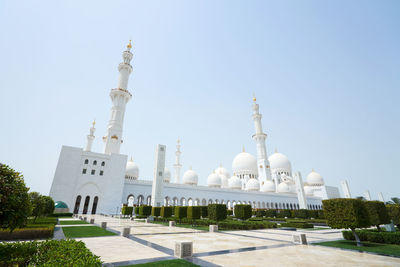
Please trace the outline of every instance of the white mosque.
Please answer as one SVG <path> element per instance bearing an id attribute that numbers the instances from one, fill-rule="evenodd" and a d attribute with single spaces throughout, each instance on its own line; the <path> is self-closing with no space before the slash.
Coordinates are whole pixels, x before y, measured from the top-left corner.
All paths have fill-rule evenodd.
<path id="1" fill-rule="evenodd" d="M 252 137 L 256 143 L 257 158 L 244 150 L 234 157 L 232 164 L 232 176 L 226 168 L 220 166 L 211 172 L 207 180 L 207 185 L 199 185 L 197 172 L 191 168 L 184 173 L 181 180 L 181 146 L 179 138 L 176 145 L 173 181 L 171 171 L 165 167 L 164 172 L 159 172 L 163 177 L 163 188 L 162 193 L 163 205 L 206 205 L 210 203 L 224 203 L 230 208 L 237 204 L 251 204 L 253 208 L 306 209 L 321 209 L 323 199 L 340 197 L 338 188 L 326 185 L 321 175 L 313 170 L 308 175 L 304 184 L 300 172 L 293 173 L 290 161 L 285 155 L 276 151 L 268 157 L 265 144 L 267 135 L 263 133 L 261 120 L 262 116 L 259 112 L 259 106 L 253 97 L 252 116 L 255 126 L 255 133 Z M 50 192 L 50 196 L 56 201 L 63 201 L 68 207 L 70 212 L 88 214 L 113 214 L 118 213 L 122 204 L 134 205 L 151 204 L 153 181 L 140 179 L 139 172 L 139 166 L 125 155 L 120 154 L 120 147 L 123 142 L 122 136 L 125 107 L 132 96 L 128 89 L 128 80 L 133 68 L 130 64 L 133 56 L 130 42 L 126 51 L 122 52 L 123 62 L 118 65 L 119 74 L 118 87 L 111 90 L 110 95 L 112 102 L 111 115 L 106 134 L 102 139 L 105 145 L 103 153 L 92 152 L 92 144 L 95 138 L 95 122 L 90 129 L 85 148 L 66 146 L 62 147 Z"/>

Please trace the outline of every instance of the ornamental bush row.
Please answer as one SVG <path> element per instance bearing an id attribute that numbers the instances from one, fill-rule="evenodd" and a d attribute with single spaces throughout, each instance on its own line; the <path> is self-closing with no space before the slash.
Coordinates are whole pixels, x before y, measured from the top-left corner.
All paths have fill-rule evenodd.
<path id="1" fill-rule="evenodd" d="M 129 206 L 123 206 L 121 211 L 122 215 L 132 215 L 133 211 L 133 208 L 135 207 Z"/>
<path id="2" fill-rule="evenodd" d="M 82 241 L 70 240 L 49 240 L 51 241 L 35 242 L 37 241 L 29 242 L 0 243 L 0 266 L 77 266 L 102 266 L 102 263 L 99 257 L 95 255 L 88 249 Z"/>
<path id="3" fill-rule="evenodd" d="M 324 219 L 324 215 L 322 210 L 311 210 L 301 209 L 297 210 L 281 209 L 280 210 L 274 209 L 255 209 L 257 210 L 253 211 L 253 215 L 256 215 L 256 217 L 266 217 L 273 218 L 271 217 L 282 218 L 300 218 L 305 219 L 309 218 L 320 219 Z"/>
<path id="4" fill-rule="evenodd" d="M 308 223 L 304 222 L 300 222 L 301 221 L 297 222 L 291 222 L 281 223 L 280 227 L 286 227 L 303 228 L 312 228 L 314 227 L 313 224 Z"/>
<path id="5" fill-rule="evenodd" d="M 396 226 L 400 229 L 400 205 L 398 204 L 394 204 L 390 205 L 387 205 L 386 207 L 390 218 Z"/>
<path id="6" fill-rule="evenodd" d="M 361 241 L 367 241 L 377 243 L 395 244 L 400 245 L 400 232 L 379 232 L 367 230 L 357 230 L 356 232 L 359 237 Z M 352 232 L 350 231 L 343 231 L 342 233 L 344 238 L 347 240 L 355 240 L 355 238 Z"/>
<path id="7" fill-rule="evenodd" d="M 51 238 L 53 237 L 54 229 L 54 225 L 50 227 L 41 227 L 38 224 L 39 228 L 28 228 L 14 229 L 11 233 L 9 229 L 4 230 L 0 230 L 0 240 L 25 240 L 46 239 Z"/>

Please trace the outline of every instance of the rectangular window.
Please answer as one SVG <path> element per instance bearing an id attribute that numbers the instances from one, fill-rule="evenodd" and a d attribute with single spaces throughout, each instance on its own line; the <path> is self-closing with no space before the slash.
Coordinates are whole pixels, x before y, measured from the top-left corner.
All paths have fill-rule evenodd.
<path id="1" fill-rule="evenodd" d="M 101 169 L 100 174 L 100 176 L 103 176 L 103 171 Z"/>
<path id="2" fill-rule="evenodd" d="M 82 172 L 82 174 L 86 174 L 87 169 L 83 169 Z"/>
<path id="3" fill-rule="evenodd" d="M 95 174 L 95 170 L 92 170 L 91 173 L 91 175 L 94 175 Z"/>
<path id="4" fill-rule="evenodd" d="M 159 172 L 159 176 L 162 176 L 162 172 Z"/>

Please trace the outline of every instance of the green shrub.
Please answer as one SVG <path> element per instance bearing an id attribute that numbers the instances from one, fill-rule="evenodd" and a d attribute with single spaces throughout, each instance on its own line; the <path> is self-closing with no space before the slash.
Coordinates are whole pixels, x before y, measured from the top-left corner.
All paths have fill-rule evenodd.
<path id="1" fill-rule="evenodd" d="M 257 209 L 256 212 L 256 217 L 264 217 L 266 213 L 266 210 L 264 209 Z"/>
<path id="2" fill-rule="evenodd" d="M 200 219 L 201 211 L 200 212 L 200 207 L 198 206 L 189 206 L 187 209 L 187 218 L 191 220 L 195 220 Z"/>
<path id="3" fill-rule="evenodd" d="M 161 207 L 152 207 L 151 215 L 156 217 L 160 216 L 161 212 Z"/>
<path id="4" fill-rule="evenodd" d="M 133 207 L 123 206 L 121 211 L 122 215 L 132 215 L 133 209 Z"/>
<path id="5" fill-rule="evenodd" d="M 308 217 L 311 218 L 317 219 L 318 217 L 318 210 L 308 210 Z"/>
<path id="6" fill-rule="evenodd" d="M 51 217 L 72 217 L 73 214 L 71 213 L 54 213 L 47 216 Z"/>
<path id="7" fill-rule="evenodd" d="M 175 213 L 175 207 L 177 206 L 172 206 L 172 215 L 176 214 Z"/>
<path id="8" fill-rule="evenodd" d="M 160 216 L 164 218 L 167 218 L 172 216 L 172 209 L 173 211 L 172 207 L 168 206 L 163 206 L 162 208 L 161 206 Z"/>
<path id="9" fill-rule="evenodd" d="M 387 205 L 387 210 L 390 218 L 396 226 L 400 229 L 400 205 L 398 204 L 393 204 L 391 205 Z"/>
<path id="10" fill-rule="evenodd" d="M 185 206 L 176 206 L 175 209 L 175 215 L 174 215 L 175 217 L 180 219 L 188 217 L 187 216 L 187 207 Z"/>
<path id="11" fill-rule="evenodd" d="M 298 210 L 293 210 L 293 218 L 298 218 L 305 219 L 309 218 L 308 212 L 310 212 L 306 209 L 300 209 Z"/>
<path id="12" fill-rule="evenodd" d="M 70 240 L 49 240 L 51 241 L 35 242 L 24 242 L 0 243 L 0 266 L 77 266 L 102 266 L 102 263 L 99 257 L 90 252 L 82 241 Z"/>
<path id="13" fill-rule="evenodd" d="M 219 228 L 223 230 L 249 230 L 258 229 L 275 228 L 277 227 L 276 223 L 274 223 L 266 221 L 229 221 L 225 220 L 218 223 Z"/>
<path id="14" fill-rule="evenodd" d="M 364 204 L 367 210 L 370 222 L 370 224 L 376 226 L 380 230 L 379 225 L 382 224 L 386 224 L 390 223 L 390 220 L 388 212 L 386 207 L 384 203 L 379 201 L 365 201 Z"/>
<path id="15" fill-rule="evenodd" d="M 286 227 L 303 228 L 312 228 L 314 227 L 313 224 L 308 223 L 304 222 L 288 222 L 284 223 L 281 223 L 281 227 Z"/>
<path id="16" fill-rule="evenodd" d="M 265 211 L 265 216 L 268 217 L 273 218 L 271 217 L 276 217 L 277 213 L 275 209 L 269 209 Z"/>
<path id="17" fill-rule="evenodd" d="M 201 217 L 204 218 L 208 218 L 208 206 L 200 206 L 201 213 Z"/>
<path id="18" fill-rule="evenodd" d="M 134 207 L 135 215 L 139 215 L 139 211 L 140 207 L 139 206 L 135 206 L 137 207 Z"/>
<path id="19" fill-rule="evenodd" d="M 227 217 L 227 208 L 225 204 L 209 204 L 208 207 L 208 217 L 210 220 L 221 221 L 226 219 Z"/>
<path id="20" fill-rule="evenodd" d="M 361 241 L 367 241 L 377 243 L 395 244 L 400 245 L 400 232 L 382 232 L 384 231 L 379 232 L 368 230 L 356 230 L 356 232 L 359 237 Z M 354 234 L 350 231 L 342 231 L 342 232 L 344 239 L 349 240 L 355 240 Z"/>
<path id="21" fill-rule="evenodd" d="M 228 209 L 227 211 L 227 215 L 232 216 L 233 214 L 233 210 L 232 209 Z"/>
<path id="22" fill-rule="evenodd" d="M 279 210 L 277 211 L 275 216 L 278 218 L 284 218 L 286 217 L 291 218 L 292 216 L 291 211 L 287 209 L 281 209 L 283 210 Z"/>
<path id="23" fill-rule="evenodd" d="M 0 240 L 25 240 L 46 239 L 51 238 L 53 237 L 54 229 L 54 224 L 53 226 L 43 225 L 38 225 L 33 228 L 30 224 L 25 228 L 18 229 L 14 229 L 11 233 L 10 230 L 0 230 Z"/>
<path id="24" fill-rule="evenodd" d="M 318 219 L 325 219 L 325 218 L 323 210 L 318 210 Z"/>
<path id="25" fill-rule="evenodd" d="M 152 207 L 153 206 L 147 205 L 143 205 L 139 207 L 139 215 L 145 216 L 149 216 L 151 215 Z"/>
<path id="26" fill-rule="evenodd" d="M 246 220 L 250 218 L 252 214 L 252 210 L 251 205 L 243 204 L 236 204 L 234 208 L 234 213 L 236 218 L 238 218 L 242 220 Z"/>
<path id="27" fill-rule="evenodd" d="M 364 202 L 358 199 L 347 199 L 339 198 L 337 199 L 333 199 L 323 200 L 323 206 L 324 214 L 327 220 L 327 224 L 332 228 L 337 229 L 345 228 L 346 229 L 351 229 L 354 235 L 357 242 L 357 246 L 361 246 L 361 243 L 355 229 L 360 228 L 368 227 L 371 225 L 369 221 L 368 212 L 364 204 Z"/>

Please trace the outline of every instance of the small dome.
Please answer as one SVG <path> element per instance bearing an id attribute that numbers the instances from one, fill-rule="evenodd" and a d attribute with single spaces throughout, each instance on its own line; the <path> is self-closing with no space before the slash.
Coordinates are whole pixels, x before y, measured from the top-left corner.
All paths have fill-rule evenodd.
<path id="1" fill-rule="evenodd" d="M 312 187 L 307 185 L 305 186 L 304 187 L 304 191 L 306 195 L 313 195 L 314 193 L 314 191 Z"/>
<path id="2" fill-rule="evenodd" d="M 221 166 L 219 167 L 215 170 L 215 173 L 219 175 L 223 175 L 229 179 L 230 175 L 227 169 Z"/>
<path id="3" fill-rule="evenodd" d="M 270 163 L 270 167 L 272 172 L 277 173 L 281 173 L 283 172 L 289 174 L 287 175 L 291 175 L 291 164 L 287 156 L 276 151 L 276 152 L 269 156 L 268 160 Z"/>
<path id="4" fill-rule="evenodd" d="M 312 185 L 323 185 L 324 183 L 324 181 L 322 177 L 319 173 L 315 172 L 314 169 L 313 169 L 311 173 L 307 175 L 307 184 Z"/>
<path id="5" fill-rule="evenodd" d="M 266 180 L 268 181 L 265 181 L 263 185 L 261 187 L 261 191 L 264 192 L 275 192 L 275 183 L 272 181 L 270 180 Z"/>
<path id="6" fill-rule="evenodd" d="M 229 176 L 221 175 L 220 174 L 221 180 L 221 184 L 222 182 L 221 187 L 224 188 L 229 188 Z"/>
<path id="7" fill-rule="evenodd" d="M 254 178 L 250 178 L 246 184 L 246 190 L 249 191 L 260 191 L 260 184 L 258 180 Z"/>
<path id="8" fill-rule="evenodd" d="M 290 185 L 289 184 L 285 182 L 281 182 L 278 186 L 278 192 L 281 193 L 290 193 L 291 191 Z"/>
<path id="9" fill-rule="evenodd" d="M 170 182 L 171 174 L 170 170 L 167 168 L 165 168 L 164 173 L 164 181 L 165 183 L 169 183 Z"/>
<path id="10" fill-rule="evenodd" d="M 132 158 L 127 162 L 126 168 L 125 177 L 129 179 L 137 180 L 139 176 L 139 169 L 138 165 L 134 162 Z"/>
<path id="11" fill-rule="evenodd" d="M 242 189 L 242 183 L 240 179 L 239 177 L 235 176 L 236 175 L 232 176 L 229 180 L 229 188 L 234 189 Z"/>
<path id="12" fill-rule="evenodd" d="M 241 175 L 250 174 L 255 175 L 257 178 L 258 176 L 257 161 L 255 157 L 252 155 L 246 152 L 240 152 L 234 159 L 232 163 L 232 168 L 234 176 L 235 175 Z"/>
<path id="13" fill-rule="evenodd" d="M 197 185 L 198 181 L 198 176 L 196 172 L 191 169 L 190 169 L 186 171 L 183 176 L 183 184 L 196 185 Z"/>
<path id="14" fill-rule="evenodd" d="M 68 207 L 66 203 L 62 201 L 59 201 L 55 202 L 55 208 L 67 208 L 68 210 Z"/>
<path id="15" fill-rule="evenodd" d="M 215 173 L 211 173 L 208 177 L 207 183 L 209 187 L 216 187 L 220 188 L 222 184 L 221 176 L 217 174 L 214 172 Z"/>

